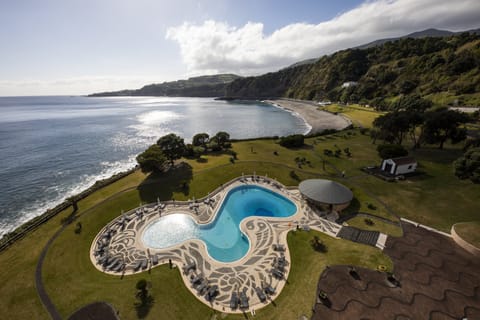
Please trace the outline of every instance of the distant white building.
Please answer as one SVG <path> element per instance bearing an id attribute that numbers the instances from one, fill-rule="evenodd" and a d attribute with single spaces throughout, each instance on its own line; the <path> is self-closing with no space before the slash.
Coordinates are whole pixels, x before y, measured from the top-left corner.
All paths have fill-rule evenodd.
<path id="1" fill-rule="evenodd" d="M 381 170 L 390 174 L 395 175 L 399 175 L 411 173 L 415 172 L 418 164 L 416 160 L 412 157 L 401 157 L 397 158 L 386 159 L 382 161 Z"/>
<path id="2" fill-rule="evenodd" d="M 319 100 L 318 105 L 325 106 L 333 104 L 330 102 L 332 101 L 320 101 Z"/>
<path id="3" fill-rule="evenodd" d="M 345 82 L 342 84 L 342 88 L 347 88 L 356 86 L 359 84 L 355 81 L 347 81 L 349 82 Z"/>

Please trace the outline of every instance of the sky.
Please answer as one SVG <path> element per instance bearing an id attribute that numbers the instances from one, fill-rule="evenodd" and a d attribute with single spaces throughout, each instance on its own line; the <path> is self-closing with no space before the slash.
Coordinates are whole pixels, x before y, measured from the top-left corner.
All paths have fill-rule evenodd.
<path id="1" fill-rule="evenodd" d="M 139 88 L 146 84 L 183 79 L 204 74 L 233 73 L 245 76 L 274 71 L 304 59 L 313 58 L 382 38 L 399 36 L 429 28 L 459 31 L 480 28 L 480 0 L 309 0 L 202 0 L 128 0 L 0 0 L 0 96 L 41 95 L 82 95 L 96 92 Z"/>

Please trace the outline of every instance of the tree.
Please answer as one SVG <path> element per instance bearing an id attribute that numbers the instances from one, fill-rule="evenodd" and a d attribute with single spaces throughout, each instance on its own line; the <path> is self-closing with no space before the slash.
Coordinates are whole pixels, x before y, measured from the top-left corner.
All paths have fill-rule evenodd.
<path id="1" fill-rule="evenodd" d="M 475 183 L 480 183 L 480 148 L 472 148 L 466 152 L 463 156 L 457 159 L 454 163 L 454 174 L 461 179 L 469 179 Z"/>
<path id="2" fill-rule="evenodd" d="M 67 197 L 67 201 L 71 203 L 73 210 L 74 213 L 78 211 L 78 201 L 77 196 L 73 195 L 75 196 L 72 196 L 68 198 Z"/>
<path id="3" fill-rule="evenodd" d="M 161 149 L 158 145 L 152 145 L 142 153 L 137 156 L 136 159 L 141 168 L 142 172 L 146 173 L 151 172 L 161 172 L 164 168 L 167 160 Z"/>
<path id="4" fill-rule="evenodd" d="M 398 144 L 402 144 L 404 138 L 406 134 L 410 128 L 409 117 L 407 112 L 403 111 L 394 111 L 379 117 L 374 120 L 373 124 L 379 131 L 379 137 L 383 138 L 384 141 L 391 143 Z"/>
<path id="5" fill-rule="evenodd" d="M 408 111 L 424 113 L 428 109 L 432 107 L 432 102 L 428 100 L 424 99 L 417 95 L 409 95 L 407 96 L 403 96 L 392 104 L 392 109 L 396 111 Z"/>
<path id="6" fill-rule="evenodd" d="M 213 137 L 221 148 L 225 148 L 230 139 L 230 135 L 226 132 L 222 131 L 219 132 L 218 131 L 214 137 Z"/>
<path id="7" fill-rule="evenodd" d="M 147 286 L 147 282 L 145 279 L 141 279 L 136 283 L 137 295 L 141 297 L 145 297 L 148 293 Z"/>
<path id="8" fill-rule="evenodd" d="M 281 137 L 279 144 L 284 147 L 289 148 L 291 148 L 300 147 L 304 145 L 304 136 L 301 134 L 293 134 L 295 135 L 290 135 L 285 137 Z"/>
<path id="9" fill-rule="evenodd" d="M 209 141 L 210 136 L 206 133 L 199 133 L 195 135 L 194 134 L 192 141 L 193 146 L 201 146 L 205 148 L 206 148 L 206 146 Z"/>
<path id="10" fill-rule="evenodd" d="M 384 145 L 379 145 L 377 148 L 379 155 L 382 159 L 387 159 L 399 157 L 406 156 L 408 155 L 408 151 L 402 146 L 401 145 L 389 144 L 382 144 Z"/>
<path id="11" fill-rule="evenodd" d="M 184 139 L 172 133 L 162 137 L 157 141 L 157 145 L 159 146 L 166 158 L 170 161 L 170 165 L 173 166 L 175 160 L 181 158 L 184 154 L 186 150 L 186 147 L 184 143 Z"/>
<path id="12" fill-rule="evenodd" d="M 466 131 L 464 128 L 460 128 L 459 126 L 469 121 L 469 116 L 463 113 L 445 108 L 441 108 L 431 112 L 426 113 L 425 116 L 426 120 L 423 129 L 422 139 L 428 143 L 432 144 L 439 143 L 439 149 L 442 149 L 445 142 L 450 139 L 453 144 L 457 143 L 466 139 Z"/>

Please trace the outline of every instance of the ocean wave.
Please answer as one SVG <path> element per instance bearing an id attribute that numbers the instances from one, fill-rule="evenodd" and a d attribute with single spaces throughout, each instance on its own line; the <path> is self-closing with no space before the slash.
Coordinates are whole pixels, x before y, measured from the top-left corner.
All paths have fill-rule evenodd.
<path id="1" fill-rule="evenodd" d="M 273 106 L 289 113 L 293 116 L 301 120 L 304 124 L 306 128 L 306 130 L 303 134 L 303 135 L 307 135 L 312 129 L 312 127 L 307 121 L 307 120 L 298 113 L 294 111 L 287 108 L 285 108 L 278 104 L 274 103 L 268 103 L 269 104 Z M 262 101 L 264 102 L 262 103 L 267 103 L 267 102 Z"/>
<path id="2" fill-rule="evenodd" d="M 131 154 L 126 160 L 108 162 L 107 160 L 100 163 L 101 170 L 99 173 L 87 175 L 82 175 L 79 180 L 70 185 L 57 185 L 45 188 L 45 192 L 56 195 L 53 197 L 46 197 L 41 199 L 37 199 L 30 202 L 18 212 L 18 215 L 0 223 L 0 237 L 7 233 L 12 231 L 24 223 L 44 213 L 48 210 L 62 203 L 68 198 L 85 190 L 92 186 L 96 181 L 106 179 L 116 174 L 132 169 L 136 165 L 135 154 Z"/>

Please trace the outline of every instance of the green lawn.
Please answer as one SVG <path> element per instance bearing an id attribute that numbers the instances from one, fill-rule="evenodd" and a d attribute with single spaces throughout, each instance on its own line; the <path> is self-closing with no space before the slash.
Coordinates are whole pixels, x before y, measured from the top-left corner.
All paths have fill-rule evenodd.
<path id="1" fill-rule="evenodd" d="M 341 105 L 333 104 L 328 106 L 320 108 L 331 112 L 341 113 L 352 120 L 353 124 L 358 126 L 368 128 L 372 127 L 373 121 L 379 116 L 384 114 L 384 113 L 376 111 L 370 108 L 363 107 L 359 105 Z"/>
<path id="2" fill-rule="evenodd" d="M 55 243 L 49 253 L 44 274 L 48 292 L 56 303 L 62 315 L 66 317 L 79 307 L 92 301 L 108 301 L 120 310 L 120 315 L 128 320 L 138 317 L 138 312 L 134 306 L 135 283 L 143 277 L 152 284 L 151 293 L 155 302 L 148 312 L 148 318 L 175 319 L 210 319 L 213 311 L 197 300 L 185 287 L 178 271 L 164 266 L 139 275 L 127 276 L 123 278 L 110 276 L 96 270 L 89 260 L 89 248 L 96 234 L 114 214 L 121 207 L 135 206 L 137 195 L 133 190 L 98 207 L 89 214 L 81 218 L 83 227 L 81 235 L 74 234 L 74 225 L 70 226 Z M 343 240 L 337 240 L 318 232 L 311 231 L 289 233 L 288 241 L 292 254 L 292 268 L 288 280 L 288 284 L 276 302 L 276 306 L 270 306 L 256 313 L 259 319 L 291 319 L 303 314 L 309 315 L 315 296 L 316 282 L 326 265 L 343 264 L 351 264 L 374 268 L 381 264 L 392 268 L 391 260 L 377 249 Z M 325 253 L 316 252 L 309 243 L 315 234 L 326 244 L 329 251 Z M 229 316 L 228 319 L 240 319 L 244 316 Z"/>
<path id="3" fill-rule="evenodd" d="M 379 219 L 372 217 L 367 218 L 372 220 L 374 224 L 369 226 L 364 220 L 368 217 L 358 216 L 347 221 L 348 225 L 354 227 L 365 230 L 374 231 L 380 231 L 389 235 L 396 237 L 400 237 L 403 233 L 400 227 L 398 226 L 387 223 Z"/>
<path id="4" fill-rule="evenodd" d="M 467 222 L 459 223 L 455 225 L 455 230 L 459 236 L 460 236 L 466 241 L 470 243 L 478 248 L 480 248 L 480 221 L 477 221 L 473 222 Z"/>
<path id="5" fill-rule="evenodd" d="M 45 262 L 44 277 L 47 289 L 62 315 L 66 316 L 82 304 L 101 299 L 112 302 L 120 311 L 120 316 L 125 319 L 136 318 L 137 312 L 134 307 L 134 283 L 143 277 L 152 283 L 151 291 L 155 300 L 147 318 L 210 319 L 212 311 L 194 298 L 184 287 L 177 271 L 161 267 L 139 276 L 121 278 L 104 275 L 92 266 L 88 258 L 88 250 L 95 235 L 105 224 L 125 210 L 136 207 L 140 203 L 173 198 L 179 200 L 202 197 L 222 184 L 243 173 L 267 174 L 287 185 L 297 185 L 303 179 L 320 177 L 334 179 L 352 188 L 355 198 L 350 211 L 358 210 L 396 221 L 393 213 L 448 232 L 452 224 L 464 221 L 478 221 L 479 206 L 476 199 L 480 193 L 480 187 L 467 180 L 458 180 L 452 173 L 451 162 L 461 154 L 461 146 L 446 145 L 446 151 L 426 147 L 411 153 L 419 160 L 421 174 L 396 183 L 387 182 L 363 173 L 361 167 L 380 163 L 376 150 L 369 137 L 355 130 L 306 139 L 306 147 L 294 150 L 283 148 L 273 140 L 257 140 L 233 143 L 233 148 L 238 154 L 238 160 L 233 164 L 229 162 L 230 155 L 204 156 L 204 161 L 188 160 L 188 165 L 163 175 L 145 175 L 137 171 L 79 202 L 79 219 L 84 227 L 82 233 L 76 236 L 73 223 L 53 244 Z M 292 269 L 286 289 L 277 300 L 277 307 L 270 306 L 256 315 L 262 319 L 291 319 L 303 314 L 309 314 L 314 298 L 313 294 L 318 277 L 326 264 L 358 264 L 373 267 L 380 263 L 390 265 L 376 249 L 319 235 L 331 250 L 326 254 L 320 254 L 311 250 L 308 244 L 310 234 L 301 232 L 289 235 L 289 243 L 292 254 Z M 48 319 L 47 315 L 38 299 L 34 285 L 35 266 L 41 249 L 60 226 L 61 219 L 69 214 L 68 210 L 43 225 L 0 254 L 1 273 L 0 312 L 15 315 L 15 319 Z M 398 230 L 375 219 L 375 229 L 397 236 Z M 342 149 L 340 157 L 324 156 L 324 149 Z M 349 222 L 364 228 L 361 217 Z M 304 157 L 308 163 L 298 166 L 295 160 Z M 348 147 L 353 155 L 348 158 L 343 151 Z M 345 171 L 345 179 L 339 175 Z"/>
<path id="6" fill-rule="evenodd" d="M 71 209 L 69 208 L 47 222 L 7 249 L 0 253 L 0 266 L 2 266 L 2 272 L 0 272 L 0 297 L 0 313 L 14 315 L 14 319 L 50 319 L 47 313 L 44 309 L 37 295 L 34 278 L 37 261 L 41 251 L 51 236 L 60 228 L 62 219 L 70 214 Z M 92 206 L 99 203 L 110 196 L 126 188 L 134 187 L 146 177 L 141 172 L 135 172 L 127 177 L 116 182 L 100 190 L 83 200 L 79 201 L 79 212 L 81 213 Z M 53 259 L 58 263 L 63 263 L 63 259 Z"/>

